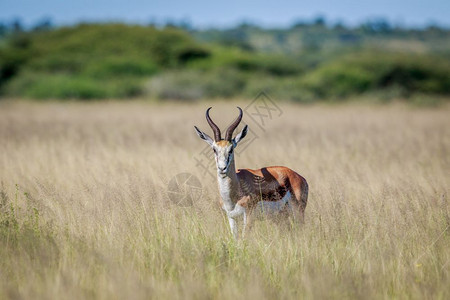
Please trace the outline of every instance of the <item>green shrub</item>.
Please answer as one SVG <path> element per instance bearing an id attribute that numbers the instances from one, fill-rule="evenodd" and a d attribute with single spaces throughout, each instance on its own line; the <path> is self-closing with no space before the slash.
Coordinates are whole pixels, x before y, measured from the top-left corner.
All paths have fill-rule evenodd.
<path id="1" fill-rule="evenodd" d="M 150 61 L 141 61 L 137 59 L 133 58 L 128 59 L 113 57 L 112 58 L 108 58 L 98 62 L 95 62 L 86 67 L 83 73 L 85 75 L 97 78 L 103 78 L 126 77 L 138 77 L 149 76 L 154 74 L 158 71 L 158 67 L 154 63 Z"/>
<path id="2" fill-rule="evenodd" d="M 175 66 L 192 58 L 187 56 L 186 53 L 198 51 L 207 56 L 207 50 L 200 46 L 186 33 L 178 29 L 168 28 L 161 30 L 152 27 L 134 26 L 119 24 L 87 24 L 63 28 L 33 35 L 32 46 L 38 59 L 55 56 L 57 58 L 84 58 L 79 61 L 82 69 L 91 63 L 111 58 L 131 59 L 135 61 L 152 62 L 160 66 L 166 67 Z"/>
<path id="3" fill-rule="evenodd" d="M 0 48 L 0 89 L 7 81 L 15 76 L 28 59 L 30 55 L 30 51 L 25 48 L 11 46 L 4 48 Z"/>
<path id="4" fill-rule="evenodd" d="M 246 82 L 246 78 L 241 72 L 231 69 L 225 69 L 221 70 L 213 70 L 209 71 L 195 70 L 180 71 L 162 74 L 152 78 L 146 86 L 147 94 L 160 99 L 194 100 L 202 98 L 215 98 L 219 97 L 224 98 L 236 96 L 243 92 Z"/>
<path id="5" fill-rule="evenodd" d="M 31 98 L 42 99 L 92 99 L 121 98 L 132 97 L 140 95 L 142 91 L 141 86 L 141 82 L 131 78 L 101 80 L 88 77 L 76 76 L 65 74 L 47 74 L 43 75 L 34 73 L 21 76 L 10 82 L 7 87 L 7 93 L 15 96 L 20 95 Z"/>
<path id="6" fill-rule="evenodd" d="M 328 97 L 332 96 L 343 97 L 352 94 L 367 91 L 373 83 L 373 75 L 369 72 L 356 66 L 350 66 L 344 67 L 341 63 L 337 63 L 322 68 L 305 77 L 301 83 L 307 89 L 319 97 Z"/>
<path id="7" fill-rule="evenodd" d="M 405 91 L 405 95 L 417 92 L 421 93 L 450 94 L 450 79 L 448 75 L 450 72 L 450 65 L 444 60 L 411 54 L 381 53 L 376 53 L 370 52 L 346 56 L 340 59 L 324 64 L 302 78 L 300 84 L 319 97 L 342 97 L 354 94 L 358 94 L 372 90 L 379 90 L 395 88 Z"/>
<path id="8" fill-rule="evenodd" d="M 304 103 L 310 103 L 318 100 L 317 96 L 300 84 L 299 78 L 294 76 L 279 78 L 275 76 L 268 75 L 264 76 L 251 76 L 244 91 L 244 97 L 253 98 L 262 91 L 267 93 L 278 100 L 286 100 Z"/>
<path id="9" fill-rule="evenodd" d="M 75 78 L 71 78 L 64 76 L 47 76 L 45 80 L 39 80 L 32 85 L 27 92 L 27 96 L 35 98 L 62 98 L 60 99 L 73 98 L 89 99 L 96 98 L 106 98 L 108 97 L 107 93 L 101 85 L 89 79 Z"/>
<path id="10" fill-rule="evenodd" d="M 14 79 L 4 87 L 3 92 L 7 94 L 42 99 L 48 98 L 99 99 L 112 97 L 121 98 L 139 95 L 142 91 L 140 78 L 151 76 L 156 73 L 162 68 L 171 68 L 188 64 L 194 61 L 208 57 L 209 53 L 208 49 L 199 45 L 185 32 L 173 28 L 159 29 L 148 27 L 117 24 L 86 24 L 73 27 L 66 27 L 44 32 L 38 32 L 28 35 L 27 43 L 21 43 L 20 52 L 15 45 L 0 50 L 0 86 L 10 79 Z"/>
<path id="11" fill-rule="evenodd" d="M 269 55 L 265 55 L 251 56 L 249 55 L 236 59 L 233 63 L 229 64 L 238 69 L 238 70 L 252 72 L 261 72 L 276 76 L 281 76 L 296 75 L 301 73 L 305 70 L 300 64 L 292 58 Z"/>
<path id="12" fill-rule="evenodd" d="M 210 51 L 205 48 L 202 48 L 197 46 L 195 47 L 184 47 L 178 51 L 177 56 L 177 61 L 183 64 L 189 63 L 200 59 L 204 59 L 210 57 L 211 54 Z"/>

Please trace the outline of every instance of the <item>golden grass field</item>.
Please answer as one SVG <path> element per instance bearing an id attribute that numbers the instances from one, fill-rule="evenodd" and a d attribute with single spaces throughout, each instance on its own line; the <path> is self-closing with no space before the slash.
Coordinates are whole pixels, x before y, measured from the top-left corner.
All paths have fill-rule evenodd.
<path id="1" fill-rule="evenodd" d="M 308 180 L 310 191 L 304 226 L 292 228 L 269 220 L 258 220 L 245 239 L 235 242 L 231 237 L 226 219 L 218 204 L 219 195 L 216 182 L 197 166 L 195 158 L 207 145 L 194 133 L 193 124 L 211 134 L 204 117 L 205 109 L 213 104 L 212 116 L 223 129 L 237 114 L 236 104 L 245 107 L 250 101 L 155 104 L 143 102 L 71 103 L 41 103 L 2 101 L 0 108 L 0 299 L 243 299 L 404 298 L 423 299 L 450 299 L 450 107 L 418 108 L 397 104 L 372 106 L 355 104 L 299 106 L 280 102 L 283 114 L 267 123 L 263 132 L 244 114 L 244 120 L 259 137 L 236 157 L 236 168 L 256 168 L 272 165 L 285 165 L 295 170 Z M 189 207 L 176 206 L 168 199 L 167 186 L 172 177 L 181 172 L 192 173 L 203 182 L 203 194 Z"/>

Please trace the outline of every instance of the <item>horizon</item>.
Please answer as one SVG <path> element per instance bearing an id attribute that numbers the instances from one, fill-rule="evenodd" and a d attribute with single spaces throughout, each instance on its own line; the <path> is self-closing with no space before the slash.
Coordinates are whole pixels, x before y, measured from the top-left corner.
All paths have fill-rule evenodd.
<path id="1" fill-rule="evenodd" d="M 83 23 L 104 23 L 113 22 L 146 25 L 152 23 L 162 25 L 169 23 L 185 23 L 196 29 L 203 29 L 216 28 L 221 29 L 234 27 L 244 23 L 252 24 L 264 28 L 288 28 L 300 21 L 310 22 L 319 17 L 323 17 L 329 26 L 340 23 L 348 27 L 355 27 L 371 20 L 384 20 L 397 27 L 410 28 L 424 28 L 430 26 L 437 26 L 450 29 L 450 18 L 446 12 L 450 10 L 450 2 L 439 0 L 433 0 L 428 2 L 399 0 L 394 3 L 384 0 L 375 2 L 365 1 L 344 1 L 338 4 L 320 0 L 303 7 L 301 3 L 290 1 L 279 3 L 269 2 L 256 6 L 249 3 L 233 0 L 225 4 L 212 4 L 203 0 L 193 1 L 189 6 L 183 5 L 181 0 L 175 0 L 158 3 L 150 4 L 143 0 L 135 0 L 131 3 L 124 4 L 119 1 L 98 0 L 93 3 L 83 0 L 68 5 L 55 0 L 48 0 L 40 2 L 38 7 L 31 1 L 19 1 L 5 0 L 0 3 L 0 22 L 9 23 L 19 20 L 24 27 L 31 27 L 48 19 L 54 26 L 68 26 Z"/>

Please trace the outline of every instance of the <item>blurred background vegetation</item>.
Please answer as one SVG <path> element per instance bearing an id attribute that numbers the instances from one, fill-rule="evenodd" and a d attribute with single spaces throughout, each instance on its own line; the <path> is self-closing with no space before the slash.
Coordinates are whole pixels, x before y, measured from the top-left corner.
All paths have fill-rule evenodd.
<path id="1" fill-rule="evenodd" d="M 418 29 L 398 28 L 381 19 L 369 21 L 356 27 L 347 27 L 341 24 L 329 25 L 322 17 L 311 21 L 300 21 L 289 28 L 273 29 L 246 23 L 227 29 L 195 29 L 187 24 L 143 25 L 129 25 L 116 23 L 80 24 L 68 27 L 55 27 L 48 21 L 41 22 L 32 28 L 24 29 L 20 22 L 0 23 L 0 96 L 37 99 L 98 99 L 143 97 L 163 100 L 170 99 L 191 101 L 206 98 L 254 97 L 259 91 L 265 91 L 277 99 L 300 102 L 339 101 L 356 96 L 378 101 L 388 101 L 395 99 L 424 103 L 447 99 L 450 94 L 450 30 L 434 26 Z"/>

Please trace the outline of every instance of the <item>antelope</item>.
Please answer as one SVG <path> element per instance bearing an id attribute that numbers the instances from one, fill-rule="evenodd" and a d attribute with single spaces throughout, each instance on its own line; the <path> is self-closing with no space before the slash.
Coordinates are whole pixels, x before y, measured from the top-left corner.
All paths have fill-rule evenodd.
<path id="1" fill-rule="evenodd" d="M 243 216 L 243 235 L 245 235 L 246 229 L 256 208 L 268 214 L 275 214 L 286 213 L 303 223 L 308 194 L 308 183 L 301 175 L 286 167 L 278 166 L 265 167 L 256 170 L 248 169 L 235 169 L 234 150 L 240 141 L 247 135 L 248 125 L 244 126 L 240 133 L 232 138 L 233 133 L 241 121 L 243 116 L 242 109 L 238 107 L 239 115 L 228 128 L 222 140 L 220 128 L 212 120 L 209 115 L 211 107 L 206 110 L 206 119 L 214 134 L 214 139 L 194 126 L 196 132 L 201 139 L 208 143 L 214 152 L 217 171 L 217 177 L 221 199 L 220 204 L 225 211 L 227 215 L 231 232 L 234 238 L 238 239 L 238 229 L 236 221 L 238 217 Z"/>

